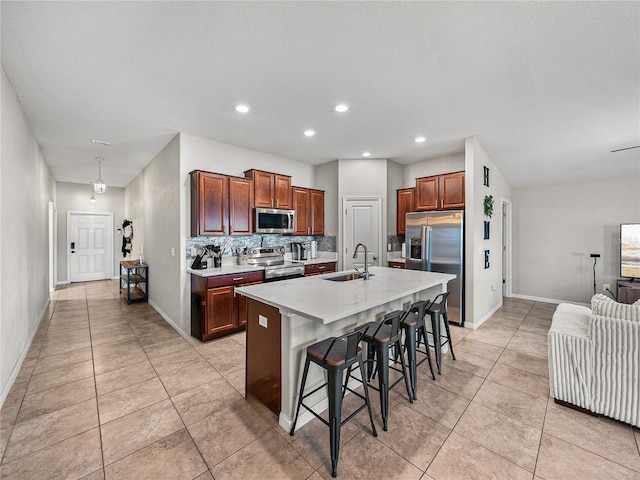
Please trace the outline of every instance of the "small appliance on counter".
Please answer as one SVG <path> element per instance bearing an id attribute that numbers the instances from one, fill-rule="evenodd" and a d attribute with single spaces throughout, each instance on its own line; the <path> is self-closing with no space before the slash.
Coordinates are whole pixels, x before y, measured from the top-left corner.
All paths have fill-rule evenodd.
<path id="1" fill-rule="evenodd" d="M 311 241 L 310 244 L 310 258 L 312 259 L 316 259 L 317 257 L 317 248 L 318 242 L 316 241 Z"/>
<path id="2" fill-rule="evenodd" d="M 208 268 L 222 268 L 222 254 L 219 246 L 214 245 L 210 245 L 205 248 L 209 251 Z"/>
<path id="3" fill-rule="evenodd" d="M 308 257 L 309 243 L 303 242 L 305 243 L 297 242 L 291 242 L 292 256 L 292 260 L 296 260 L 298 261 L 303 260 L 307 260 Z"/>
<path id="4" fill-rule="evenodd" d="M 236 263 L 239 265 L 246 265 L 247 263 L 247 247 L 243 246 L 240 246 L 236 247 Z"/>

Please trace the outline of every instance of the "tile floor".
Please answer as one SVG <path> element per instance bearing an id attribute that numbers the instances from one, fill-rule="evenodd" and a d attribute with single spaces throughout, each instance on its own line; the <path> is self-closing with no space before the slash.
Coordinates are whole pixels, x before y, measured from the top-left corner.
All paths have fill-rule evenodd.
<path id="1" fill-rule="evenodd" d="M 72 285 L 56 291 L 17 379 L 0 413 L 0 476 L 3 480 L 60 478 L 65 479 L 330 479 L 328 429 L 315 419 L 291 437 L 278 426 L 276 417 L 257 402 L 244 399 L 244 333 L 206 344 L 186 340 L 178 334 L 147 304 L 125 305 L 118 296 L 118 283 L 109 281 Z M 545 337 L 555 305 L 508 299 L 500 310 L 477 331 L 453 328 L 457 362 L 445 356 L 442 375 L 434 383 L 427 374 L 427 364 L 421 366 L 417 401 L 411 405 L 398 387 L 391 392 L 390 430 L 372 438 L 364 410 L 343 428 L 338 476 L 344 479 L 569 479 L 640 479 L 640 430 L 608 419 L 592 417 L 554 404 L 549 398 Z M 345 400 L 345 411 L 355 406 L 353 395 Z"/>

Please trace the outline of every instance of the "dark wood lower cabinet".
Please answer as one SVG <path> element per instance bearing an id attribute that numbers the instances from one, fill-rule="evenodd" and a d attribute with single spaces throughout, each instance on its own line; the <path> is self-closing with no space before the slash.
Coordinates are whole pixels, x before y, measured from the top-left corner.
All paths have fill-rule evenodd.
<path id="1" fill-rule="evenodd" d="M 406 267 L 405 263 L 403 262 L 396 262 L 390 261 L 389 260 L 388 265 L 390 268 L 405 269 Z"/>
<path id="2" fill-rule="evenodd" d="M 235 287 L 262 283 L 263 275 L 262 271 L 233 275 L 226 275 L 207 277 L 202 277 L 191 274 L 191 335 L 203 341 L 207 341 L 243 330 L 246 324 L 247 315 L 246 298 L 235 293 Z"/>
<path id="3" fill-rule="evenodd" d="M 310 276 L 317 275 L 334 272 L 336 271 L 336 262 L 324 262 L 326 263 L 309 264 L 305 266 L 305 276 Z"/>
<path id="4" fill-rule="evenodd" d="M 281 367 L 281 319 L 279 309 L 251 299 L 246 299 L 248 316 L 246 344 L 246 382 L 245 386 L 246 396 L 253 395 L 277 415 L 280 413 L 282 380 Z"/>

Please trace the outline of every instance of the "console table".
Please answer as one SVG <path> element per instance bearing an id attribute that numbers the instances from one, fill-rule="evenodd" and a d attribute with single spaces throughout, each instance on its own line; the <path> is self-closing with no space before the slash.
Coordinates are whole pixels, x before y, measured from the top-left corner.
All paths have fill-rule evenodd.
<path id="1" fill-rule="evenodd" d="M 640 299 L 640 281 L 633 282 L 626 280 L 617 280 L 617 299 L 619 303 L 631 304 Z"/>
<path id="2" fill-rule="evenodd" d="M 140 263 L 132 260 L 133 261 L 120 261 L 120 289 L 121 293 L 129 305 L 132 301 L 146 301 L 148 298 L 148 265 Z"/>

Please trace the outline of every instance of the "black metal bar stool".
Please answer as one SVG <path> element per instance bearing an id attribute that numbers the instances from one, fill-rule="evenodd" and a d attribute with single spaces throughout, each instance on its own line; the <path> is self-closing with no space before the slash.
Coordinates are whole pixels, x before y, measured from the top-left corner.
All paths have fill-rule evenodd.
<path id="1" fill-rule="evenodd" d="M 307 347 L 306 357 L 294 422 L 289 433 L 293 437 L 301 405 L 303 406 L 330 428 L 330 444 L 332 468 L 332 476 L 336 478 L 340 441 L 340 430 L 342 425 L 367 406 L 370 419 L 373 435 L 377 437 L 377 432 L 373 420 L 362 355 L 362 350 L 359 345 L 366 330 L 366 326 L 361 326 L 350 333 L 337 337 L 332 337 Z M 303 400 L 324 387 L 327 387 L 329 406 L 329 421 L 324 419 L 303 402 Z M 327 370 L 327 382 L 305 395 L 304 392 L 310 361 Z M 342 401 L 347 390 L 363 399 L 365 403 L 341 422 Z M 347 386 L 349 378 L 355 378 L 363 383 L 364 397 Z M 361 375 L 360 379 L 351 375 L 351 371 L 356 363 L 358 363 Z M 342 384 L 343 374 L 346 368 L 347 372 L 343 388 Z"/>
<path id="2" fill-rule="evenodd" d="M 410 377 L 410 381 L 413 394 L 413 400 L 417 399 L 417 366 L 421 364 L 425 359 L 428 360 L 429 366 L 433 380 L 435 380 L 435 375 L 433 369 L 430 352 L 428 346 L 423 351 L 418 349 L 417 335 L 420 331 L 425 335 L 425 323 L 424 321 L 425 311 L 431 300 L 414 302 L 410 307 L 407 314 L 403 318 L 401 322 L 401 327 L 403 328 L 405 335 L 404 347 L 407 353 L 408 366 Z M 417 364 L 417 352 L 423 353 L 427 356 Z"/>
<path id="3" fill-rule="evenodd" d="M 439 374 L 441 374 L 442 353 L 442 347 L 448 343 L 453 360 L 456 360 L 452 344 L 447 312 L 447 298 L 450 292 L 445 292 L 438 295 L 430 305 L 424 309 L 426 314 L 430 315 L 432 328 L 431 332 L 418 332 L 418 345 L 424 341 L 426 348 L 429 348 L 428 342 L 427 333 L 431 333 L 433 337 L 437 369 Z M 442 335 L 440 327 L 441 317 L 444 321 L 446 335 Z"/>
<path id="4" fill-rule="evenodd" d="M 396 348 L 402 352 L 400 324 L 404 316 L 408 315 L 408 311 L 397 310 L 387 314 L 381 322 L 369 322 L 363 326 L 367 328 L 362 340 L 367 344 L 367 378 L 370 382 L 374 372 L 372 363 L 376 363 L 376 372 L 378 376 L 378 387 L 369 384 L 370 387 L 379 391 L 383 424 L 383 430 L 387 432 L 388 422 L 388 393 L 401 379 L 397 380 L 389 387 L 389 371 L 390 367 L 389 362 L 389 348 Z M 401 369 L 393 368 L 402 373 L 409 400 L 413 404 L 413 397 L 410 387 L 404 359 L 404 355 L 400 355 Z"/>

